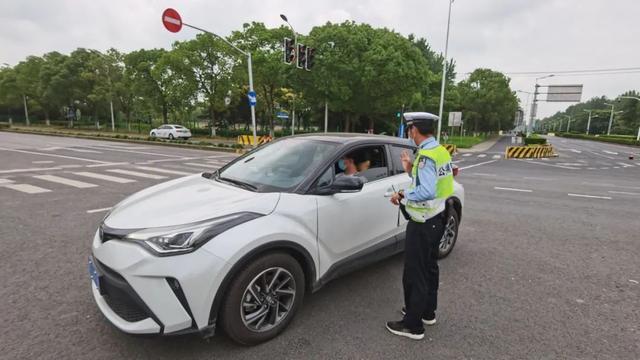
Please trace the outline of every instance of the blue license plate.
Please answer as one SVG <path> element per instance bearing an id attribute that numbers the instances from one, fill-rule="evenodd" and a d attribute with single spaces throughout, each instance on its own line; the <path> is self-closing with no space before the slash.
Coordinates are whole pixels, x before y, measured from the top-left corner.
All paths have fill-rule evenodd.
<path id="1" fill-rule="evenodd" d="M 88 262 L 88 268 L 90 277 L 93 282 L 98 289 L 100 289 L 100 278 L 95 266 L 91 257 L 89 257 Z"/>

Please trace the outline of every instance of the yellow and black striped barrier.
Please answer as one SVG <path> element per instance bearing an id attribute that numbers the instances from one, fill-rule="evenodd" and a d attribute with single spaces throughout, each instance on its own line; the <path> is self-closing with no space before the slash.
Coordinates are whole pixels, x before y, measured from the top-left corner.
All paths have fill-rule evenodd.
<path id="1" fill-rule="evenodd" d="M 452 155 L 457 152 L 457 146 L 454 144 L 442 144 L 448 151 L 450 154 L 451 155 Z"/>
<path id="2" fill-rule="evenodd" d="M 505 158 L 543 158 L 556 156 L 553 150 L 553 147 L 548 145 L 543 145 L 539 146 L 511 146 L 507 147 L 505 154 Z"/>
<path id="3" fill-rule="evenodd" d="M 253 137 L 252 135 L 239 135 L 237 138 L 237 143 L 241 145 L 252 145 L 254 144 Z M 256 137 L 259 145 L 272 141 L 273 139 L 271 136 L 267 135 L 263 136 Z"/>

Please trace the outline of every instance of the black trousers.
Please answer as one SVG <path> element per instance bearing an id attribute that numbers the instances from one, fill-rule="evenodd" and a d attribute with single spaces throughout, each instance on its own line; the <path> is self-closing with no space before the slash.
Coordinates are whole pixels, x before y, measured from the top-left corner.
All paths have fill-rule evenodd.
<path id="1" fill-rule="evenodd" d="M 437 295 L 439 283 L 439 268 L 437 263 L 440 239 L 442 238 L 444 230 L 443 215 L 439 214 L 423 223 L 418 223 L 410 220 L 407 224 L 405 246 L 405 257 L 403 277 L 403 285 L 406 314 L 403 319 L 404 325 L 411 330 L 423 329 L 422 317 L 432 319 L 435 315 L 435 311 L 437 307 Z"/>

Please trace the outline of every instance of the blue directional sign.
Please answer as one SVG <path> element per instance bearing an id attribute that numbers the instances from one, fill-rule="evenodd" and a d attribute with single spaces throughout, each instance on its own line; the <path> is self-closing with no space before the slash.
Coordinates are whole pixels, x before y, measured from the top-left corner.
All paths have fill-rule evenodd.
<path id="1" fill-rule="evenodd" d="M 250 91 L 247 96 L 248 96 L 248 98 L 250 106 L 256 106 L 257 102 L 257 95 L 255 91 Z"/>

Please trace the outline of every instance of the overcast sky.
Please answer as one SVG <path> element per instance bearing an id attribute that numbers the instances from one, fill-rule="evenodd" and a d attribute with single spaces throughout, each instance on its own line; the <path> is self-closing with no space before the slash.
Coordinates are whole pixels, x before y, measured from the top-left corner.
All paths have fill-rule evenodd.
<path id="1" fill-rule="evenodd" d="M 161 24 L 161 13 L 167 7 L 173 7 L 181 13 L 183 21 L 226 35 L 248 21 L 261 21 L 272 27 L 281 25 L 279 13 L 285 13 L 298 32 L 307 34 L 314 25 L 351 20 L 394 29 L 405 35 L 412 33 L 426 38 L 436 51 L 444 51 L 448 0 L 329 0 L 325 1 L 253 0 L 196 0 L 192 1 L 140 0 L 40 0 L 0 0 L 0 62 L 14 65 L 29 55 L 39 55 L 54 50 L 67 53 L 80 46 L 102 50 L 112 47 L 125 51 L 142 48 L 169 47 L 173 41 L 195 37 L 195 31 L 186 28 L 179 34 L 168 33 Z M 640 67 L 640 0 L 455 0 L 452 12 L 449 55 L 457 61 L 458 81 L 475 68 L 486 67 L 506 72 L 545 71 Z M 583 100 L 600 95 L 615 96 L 626 90 L 640 90 L 640 72 L 597 76 L 557 76 L 544 81 L 540 84 L 584 84 Z M 533 91 L 535 76 L 511 75 L 513 90 Z M 547 116 L 569 105 L 540 103 L 538 117 Z M 523 104 L 527 102 L 527 94 L 519 94 Z"/>

